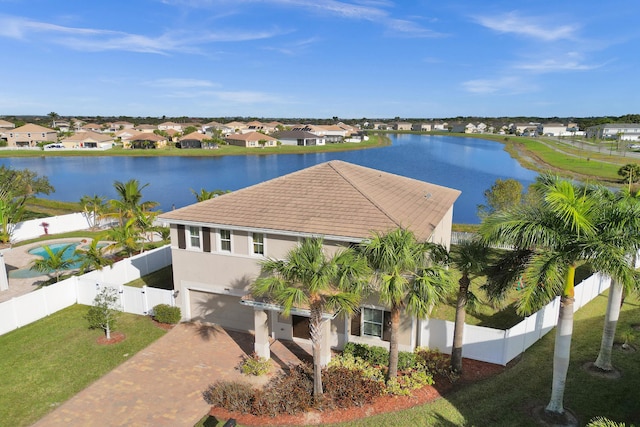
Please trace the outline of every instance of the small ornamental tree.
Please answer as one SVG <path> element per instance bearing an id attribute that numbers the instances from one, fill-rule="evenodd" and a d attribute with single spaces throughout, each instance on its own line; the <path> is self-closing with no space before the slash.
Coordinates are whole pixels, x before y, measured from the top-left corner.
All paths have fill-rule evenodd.
<path id="1" fill-rule="evenodd" d="M 106 335 L 107 340 L 111 339 L 111 331 L 115 326 L 120 313 L 121 308 L 119 302 L 118 292 L 115 288 L 105 287 L 97 294 L 92 305 L 87 312 L 86 318 L 88 321 L 91 329 L 95 329 L 99 328 L 104 330 Z"/>

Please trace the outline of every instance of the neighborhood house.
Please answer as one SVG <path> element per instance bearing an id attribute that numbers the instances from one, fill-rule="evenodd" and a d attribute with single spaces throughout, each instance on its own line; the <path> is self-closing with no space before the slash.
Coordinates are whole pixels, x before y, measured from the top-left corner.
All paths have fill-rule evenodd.
<path id="1" fill-rule="evenodd" d="M 303 307 L 293 310 L 289 317 L 282 316 L 280 307 L 253 299 L 248 294 L 250 286 L 260 273 L 260 261 L 266 258 L 281 259 L 305 237 L 322 237 L 328 253 L 370 238 L 373 232 L 386 232 L 401 227 L 412 230 L 418 239 L 442 244 L 449 248 L 454 204 L 460 191 L 340 161 L 330 161 L 231 193 L 162 214 L 159 219 L 170 225 L 174 283 L 184 320 L 211 322 L 227 328 L 255 332 L 255 350 L 258 355 L 269 358 L 270 340 L 309 340 L 309 311 Z M 363 304 L 359 313 L 352 319 L 327 315 L 330 321 L 324 322 L 321 363 L 329 362 L 331 348 L 341 349 L 348 342 L 352 341 L 388 347 L 388 311 L 373 295 Z M 419 318 L 404 317 L 401 323 L 400 350 L 411 350 L 419 345 Z"/>

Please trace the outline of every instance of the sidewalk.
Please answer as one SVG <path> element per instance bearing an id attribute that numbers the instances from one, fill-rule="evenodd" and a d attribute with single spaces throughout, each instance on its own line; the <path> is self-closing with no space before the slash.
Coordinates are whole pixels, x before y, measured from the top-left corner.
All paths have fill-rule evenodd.
<path id="1" fill-rule="evenodd" d="M 33 427 L 62 426 L 105 426 L 152 426 L 191 427 L 210 410 L 201 394 L 208 385 L 218 380 L 235 380 L 248 381 L 258 386 L 269 380 L 270 376 L 252 377 L 242 374 L 236 369 L 244 356 L 253 352 L 253 335 L 225 330 L 216 326 L 188 323 L 184 323 L 176 326 L 163 337 L 82 391 L 36 423 Z M 273 363 L 277 367 L 273 372 L 292 363 L 299 363 L 298 357 L 287 347 L 277 341 L 271 346 Z"/>

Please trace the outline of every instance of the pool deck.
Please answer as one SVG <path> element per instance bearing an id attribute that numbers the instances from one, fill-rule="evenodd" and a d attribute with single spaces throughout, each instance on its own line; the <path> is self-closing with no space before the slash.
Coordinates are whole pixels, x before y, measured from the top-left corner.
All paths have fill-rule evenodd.
<path id="1" fill-rule="evenodd" d="M 3 251 L 3 253 L 7 274 L 13 270 L 27 268 L 33 260 L 39 257 L 31 254 L 28 251 L 36 247 L 60 243 L 75 243 L 84 240 L 90 242 L 92 238 L 65 238 L 63 239 L 54 239 L 16 247 Z M 8 290 L 0 291 L 0 302 L 8 301 L 13 298 L 36 290 L 40 284 L 50 279 L 50 276 L 44 274 L 40 276 L 28 278 L 16 278 L 8 277 Z"/>

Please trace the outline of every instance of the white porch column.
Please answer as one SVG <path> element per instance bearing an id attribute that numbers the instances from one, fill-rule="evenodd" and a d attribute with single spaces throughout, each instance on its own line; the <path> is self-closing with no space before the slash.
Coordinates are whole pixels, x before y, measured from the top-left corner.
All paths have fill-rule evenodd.
<path id="1" fill-rule="evenodd" d="M 320 346 L 320 363 L 323 368 L 328 364 L 331 359 L 331 348 L 330 344 L 331 336 L 331 320 L 324 320 L 321 327 L 322 329 L 322 338 Z"/>
<path id="2" fill-rule="evenodd" d="M 270 359 L 270 351 L 268 317 L 267 313 L 263 310 L 259 309 L 254 309 L 254 321 L 255 333 L 254 352 L 260 357 Z"/>
<path id="3" fill-rule="evenodd" d="M 2 251 L 0 251 L 0 291 L 3 291 L 8 290 L 8 280 L 5 262 L 4 257 Z"/>

